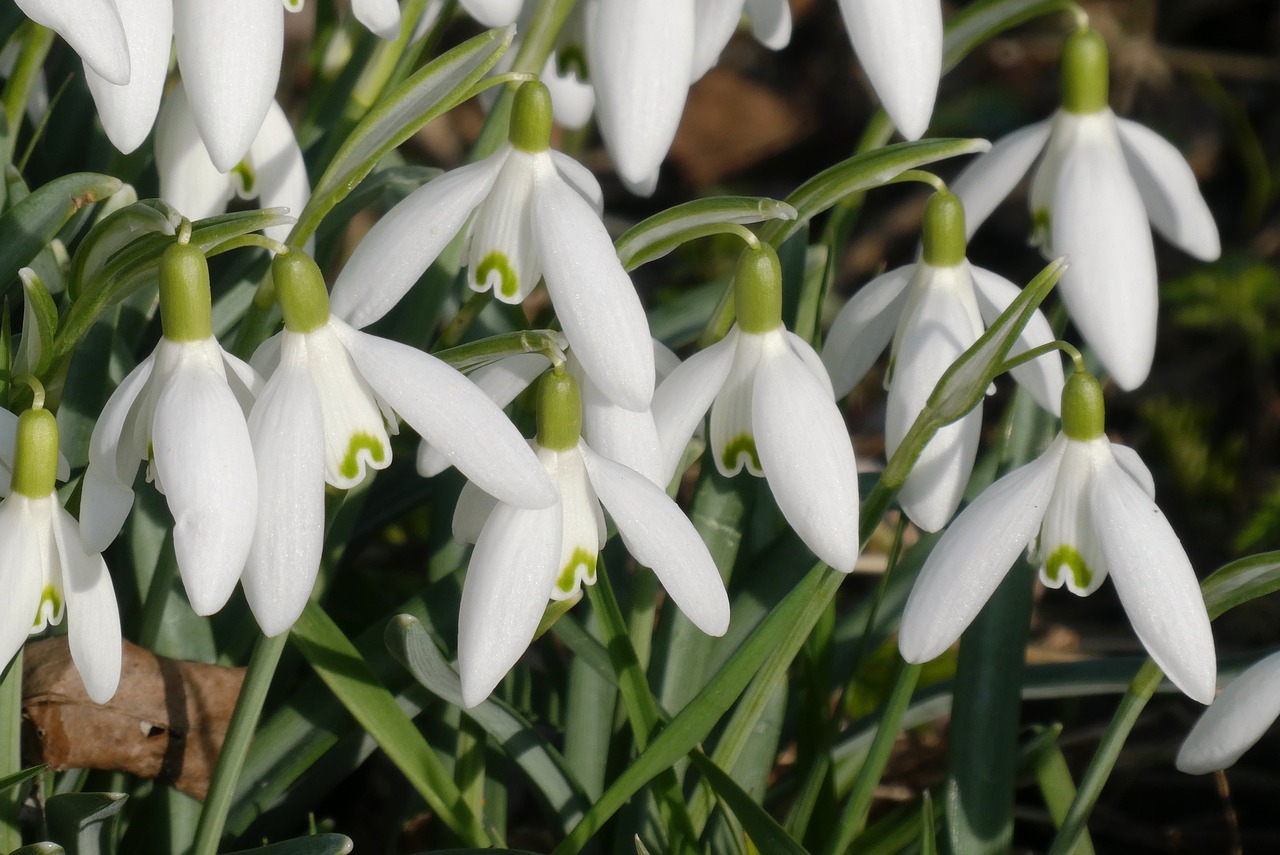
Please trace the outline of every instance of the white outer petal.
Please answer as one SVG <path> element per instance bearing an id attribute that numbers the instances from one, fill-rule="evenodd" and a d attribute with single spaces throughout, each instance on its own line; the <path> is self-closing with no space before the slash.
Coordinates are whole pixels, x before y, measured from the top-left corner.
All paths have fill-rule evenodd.
<path id="1" fill-rule="evenodd" d="M 915 140 L 924 135 L 930 120 L 941 74 L 942 54 L 942 18 L 939 0 L 840 0 L 840 5 L 855 52 L 894 124 L 906 139 Z"/>
<path id="2" fill-rule="evenodd" d="M 1051 496 L 1066 440 L 1061 435 L 1042 456 L 995 482 L 958 516 L 930 553 L 907 600 L 899 633 L 899 649 L 907 662 L 920 663 L 933 659 L 950 647 L 977 615 L 1038 530 Z"/>
<path id="3" fill-rule="evenodd" d="M 1026 174 L 1047 143 L 1051 128 L 1051 120 L 1045 120 L 1012 132 L 996 141 L 990 151 L 980 156 L 961 172 L 949 185 L 951 192 L 960 197 L 965 209 L 967 237 L 971 237 L 982 223 L 1013 190 Z"/>
<path id="4" fill-rule="evenodd" d="M 249 150 L 256 176 L 257 192 L 261 208 L 286 207 L 290 215 L 297 218 L 311 196 L 311 187 L 302 153 L 288 119 L 274 99 L 270 104 L 261 128 Z M 292 223 L 264 228 L 264 235 L 284 243 L 292 228 Z M 309 240 L 307 252 L 314 246 L 314 239 Z"/>
<path id="5" fill-rule="evenodd" d="M 558 502 L 542 510 L 528 510 L 498 503 L 480 534 L 467 571 L 461 599 L 459 619 L 458 664 L 465 704 L 470 708 L 483 701 L 517 661 L 531 641 L 549 601 L 549 593 L 556 579 L 561 537 L 561 509 Z"/>
<path id="6" fill-rule="evenodd" d="M 763 354 L 757 372 L 752 403 L 752 421 L 758 458 L 778 505 L 787 521 L 817 557 L 839 571 L 851 572 L 860 550 L 858 527 L 859 502 L 856 461 L 844 419 L 828 393 L 783 336 L 779 346 L 773 345 Z"/>
<path id="7" fill-rule="evenodd" d="M 470 215 L 489 193 L 505 159 L 507 149 L 500 149 L 494 156 L 446 173 L 415 191 L 394 207 L 366 234 L 336 280 L 331 295 L 331 309 L 333 314 L 359 329 L 379 320 L 401 299 L 459 231 Z"/>
<path id="8" fill-rule="evenodd" d="M 746 0 L 744 7 L 745 13 L 749 19 L 754 37 L 763 44 L 773 50 L 780 50 L 789 44 L 792 30 L 792 19 L 790 5 L 786 0 Z"/>
<path id="9" fill-rule="evenodd" d="M 473 18 L 486 27 L 504 27 L 515 22 L 519 14 L 521 6 L 521 0 L 461 0 L 463 7 Z"/>
<path id="10" fill-rule="evenodd" d="M 888 272 L 874 279 L 853 295 L 836 316 L 822 349 L 822 360 L 830 375 L 837 398 L 842 398 L 853 389 L 888 345 L 893 336 L 906 300 L 906 287 L 915 271 L 915 265 L 908 265 Z"/>
<path id="11" fill-rule="evenodd" d="M 1117 128 L 1127 164 L 1132 174 L 1152 225 L 1168 240 L 1200 260 L 1213 262 L 1221 255 L 1219 234 L 1214 218 L 1201 194 L 1195 177 L 1189 165 L 1178 149 L 1158 134 L 1142 125 L 1124 118 L 1116 118 Z"/>
<path id="12" fill-rule="evenodd" d="M 734 360 L 738 333 L 736 325 L 724 339 L 697 353 L 674 369 L 656 390 L 652 404 L 652 410 L 665 460 L 664 472 L 669 482 L 690 438 L 698 427 L 725 383 Z"/>
<path id="13" fill-rule="evenodd" d="M 279 77 L 283 44 L 283 13 L 278 0 L 174 0 L 174 29 L 180 70 L 195 113 L 195 120 L 213 162 L 220 171 L 227 172 L 245 156 L 257 134 L 274 96 Z"/>
<path id="14" fill-rule="evenodd" d="M 452 536 L 460 544 L 475 544 L 489 516 L 497 505 L 499 501 L 468 480 L 460 492 L 452 522 Z"/>
<path id="15" fill-rule="evenodd" d="M 648 195 L 656 184 L 658 172 L 674 138 L 682 114 L 693 67 L 695 18 L 693 4 L 688 0 L 602 0 L 588 47 L 588 56 L 597 99 L 597 120 L 621 180 L 635 192 Z"/>
<path id="16" fill-rule="evenodd" d="M 232 176 L 218 170 L 214 165 L 199 134 L 185 89 L 180 83 L 169 92 L 156 123 L 155 154 L 161 198 L 190 220 L 201 219 L 223 213 L 228 203 L 235 195 L 235 185 Z"/>
<path id="17" fill-rule="evenodd" d="M 1141 385 L 1148 375 L 1154 354 L 1157 310 L 1157 279 L 1151 233 L 1143 205 L 1116 141 L 1086 132 L 1064 159 L 1055 183 L 1051 221 L 1053 253 L 1067 255 L 1069 264 L 1059 289 L 1073 321 L 1122 389 L 1131 390 Z"/>
<path id="18" fill-rule="evenodd" d="M 231 595 L 245 565 L 257 520 L 257 478 L 251 443 L 242 410 L 220 372 L 194 357 L 187 355 L 157 400 L 152 433 L 157 480 L 163 484 L 167 501 L 174 517 L 174 544 L 181 576 L 193 609 L 202 616 L 219 611 Z"/>
<path id="19" fill-rule="evenodd" d="M 560 177 L 548 161 L 537 172 L 532 200 L 533 234 L 542 261 L 543 273 L 554 308 L 570 343 L 587 373 L 612 402 L 638 413 L 648 409 L 653 395 L 655 375 L 654 359 L 648 322 L 632 282 L 620 264 L 603 223 L 585 200 Z"/>
<path id="20" fill-rule="evenodd" d="M 281 362 L 254 407 L 247 423 L 257 468 L 258 519 L 242 580 L 245 596 L 260 627 L 268 637 L 287 631 L 302 613 L 313 589 L 322 555 L 324 534 L 325 474 L 325 448 L 323 418 L 319 397 L 307 367 L 305 338 L 289 335 L 283 342 Z"/>
<path id="21" fill-rule="evenodd" d="M 68 625 L 68 638 L 71 655 L 90 698 L 98 704 L 106 703 L 115 693 L 121 674 L 122 650 L 121 629 L 117 603 L 109 572 L 101 555 L 86 549 L 75 520 L 57 501 L 56 495 L 38 501 L 48 503 L 54 541 L 60 562 Z"/>
<path id="22" fill-rule="evenodd" d="M 641 564 L 651 568 L 684 615 L 706 634 L 722 636 L 729 625 L 730 608 L 723 582 L 706 546 L 686 516 L 664 491 L 632 470 L 598 455 L 583 443 L 579 443 L 591 484 L 604 507 L 616 524 L 619 534 L 631 555 Z"/>
<path id="23" fill-rule="evenodd" d="M 1013 369 L 1012 374 L 1042 408 L 1056 416 L 1060 415 L 1064 378 L 1061 355 L 1055 351 L 1037 358 Z M 971 264 L 970 269 L 975 286 L 978 303 L 984 322 L 990 326 L 1022 290 L 1002 276 Z M 1056 339 L 1043 313 L 1037 309 L 1019 335 L 1006 358 L 1011 358 Z"/>
<path id="24" fill-rule="evenodd" d="M 1176 686 L 1194 700 L 1207 704 L 1213 700 L 1216 686 L 1216 657 L 1209 619 L 1196 576 L 1182 546 L 1163 514 L 1141 487 L 1108 455 L 1102 457 L 1095 473 L 1090 499 L 1098 527 L 1098 538 L 1118 594 L 1138 638 L 1155 661 Z"/>
<path id="25" fill-rule="evenodd" d="M 397 38 L 400 31 L 401 14 L 398 0 L 352 0 L 352 13 L 366 27 L 381 38 L 389 40 Z"/>
<path id="26" fill-rule="evenodd" d="M 1137 452 L 1131 448 L 1117 443 L 1109 443 L 1109 447 L 1118 465 L 1141 487 L 1148 497 L 1154 500 L 1155 494 L 1155 486 L 1154 479 L 1149 469 L 1141 459 Z"/>
<path id="27" fill-rule="evenodd" d="M 41 599 L 44 576 L 39 539 L 48 536 L 44 528 L 51 522 L 41 518 L 48 512 L 37 504 L 44 500 L 33 500 L 21 494 L 14 494 L 0 503 L 0 542 L 5 545 L 0 551 L 0 582 L 4 587 L 5 595 L 0 606 L 0 662 L 7 666 L 31 632 Z"/>
<path id="28" fill-rule="evenodd" d="M 356 331 L 335 319 L 330 319 L 336 333 L 344 343 L 361 374 L 375 392 L 420 435 L 438 449 L 471 480 L 500 500 L 527 507 L 546 507 L 556 500 L 554 488 L 516 428 L 495 404 L 460 373 L 434 357 L 409 346 Z"/>
<path id="29" fill-rule="evenodd" d="M 564 181 L 589 203 L 599 217 L 603 210 L 603 194 L 595 175 L 588 169 L 571 156 L 552 149 L 550 153 L 556 170 Z"/>
<path id="30" fill-rule="evenodd" d="M 131 71 L 129 44 L 117 7 L 112 0 L 15 0 L 16 5 L 32 20 L 55 31 L 65 39 L 86 64 L 108 81 L 118 86 L 130 83 Z"/>
<path id="31" fill-rule="evenodd" d="M 720 55 L 738 28 L 743 12 L 744 0 L 694 0 L 695 12 L 694 51 L 690 82 L 698 80 L 711 68 L 717 64 Z"/>
<path id="32" fill-rule="evenodd" d="M 146 139 L 156 119 L 168 70 L 173 32 L 172 16 L 173 8 L 172 0 L 115 0 L 128 43 L 130 72 L 128 84 L 117 85 L 100 76 L 86 63 L 86 78 L 106 134 L 113 144 L 124 154 L 132 152 Z"/>
<path id="33" fill-rule="evenodd" d="M 1273 653 L 1252 665 L 1224 688 L 1188 734 L 1177 755 L 1176 765 L 1179 770 L 1191 774 L 1202 774 L 1230 767 L 1262 737 L 1280 714 L 1280 653 Z"/>

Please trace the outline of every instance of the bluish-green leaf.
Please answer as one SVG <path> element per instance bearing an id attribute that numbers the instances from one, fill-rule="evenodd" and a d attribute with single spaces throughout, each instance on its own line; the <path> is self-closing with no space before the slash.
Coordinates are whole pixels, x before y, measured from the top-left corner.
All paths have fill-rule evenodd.
<path id="1" fill-rule="evenodd" d="M 804 847 L 790 837 L 777 821 L 758 804 L 725 772 L 700 751 L 692 751 L 689 756 L 716 794 L 735 815 L 750 838 L 753 845 L 763 852 L 772 855 L 807 855 Z"/>
<path id="2" fill-rule="evenodd" d="M 45 809 L 49 835 L 67 851 L 68 855 L 112 855 L 115 851 L 115 820 L 128 798 L 124 793 L 67 793 L 53 796 L 47 800 Z"/>

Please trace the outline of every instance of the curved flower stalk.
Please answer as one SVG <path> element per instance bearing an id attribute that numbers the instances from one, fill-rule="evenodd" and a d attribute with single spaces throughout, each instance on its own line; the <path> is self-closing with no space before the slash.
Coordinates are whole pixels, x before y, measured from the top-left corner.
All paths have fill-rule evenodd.
<path id="1" fill-rule="evenodd" d="M 1212 261 L 1221 254 L 1218 231 L 1189 166 L 1175 147 L 1141 124 L 1116 117 L 1108 105 L 1108 69 L 1106 45 L 1096 31 L 1085 29 L 1071 34 L 1064 45 L 1062 67 L 1063 107 L 1049 119 L 1005 136 L 961 174 L 951 187 L 965 203 L 971 233 L 1015 187 L 1026 172 L 1031 171 L 1030 205 L 1035 230 L 1031 239 L 1049 257 L 1067 255 L 1070 265 L 1059 288 L 1075 325 L 1123 390 L 1135 389 L 1147 378 L 1154 354 L 1157 310 L 1157 278 L 1151 226 L 1180 248 L 1201 260 Z"/>
<path id="2" fill-rule="evenodd" d="M 710 407 L 710 442 L 717 469 L 728 477 L 746 467 L 751 474 L 766 477 L 782 515 L 817 557 L 839 571 L 851 572 L 859 552 L 857 471 L 852 445 L 842 416 L 835 404 L 830 380 L 819 357 L 805 341 L 787 331 L 781 320 L 781 273 L 776 254 L 766 245 L 744 252 L 735 276 L 735 302 L 738 321 L 723 340 L 694 355 L 673 371 L 654 394 L 653 410 L 668 471 L 673 471 L 691 434 Z"/>
<path id="3" fill-rule="evenodd" d="M 251 363 L 269 377 L 249 417 L 249 432 L 258 466 L 256 480 L 260 511 L 243 579 L 246 598 L 263 632 L 271 637 L 288 630 L 303 610 L 313 588 L 323 545 L 325 484 L 345 491 L 361 483 L 370 469 L 384 469 L 392 460 L 388 433 L 396 433 L 398 415 L 481 488 L 522 507 L 546 507 L 556 499 L 552 486 L 520 435 L 492 401 L 463 376 L 433 356 L 402 344 L 359 332 L 331 315 L 323 276 L 309 256 L 296 250 L 275 257 L 271 270 L 285 322 L 285 330 L 260 346 Z"/>
<path id="4" fill-rule="evenodd" d="M 647 320 L 631 282 L 621 265 L 595 207 L 601 198 L 594 177 L 574 160 L 548 149 L 551 126 L 549 95 L 544 84 L 528 81 L 516 93 L 509 142 L 483 161 L 456 169 L 420 188 L 392 209 L 364 238 L 333 285 L 333 312 L 359 330 L 380 318 L 405 294 L 474 213 L 468 239 L 469 284 L 477 292 L 492 288 L 497 299 L 518 304 L 543 277 L 566 337 L 593 381 L 614 403 L 638 412 L 647 409 L 653 393 L 654 367 Z"/>
<path id="5" fill-rule="evenodd" d="M 133 504 L 133 481 L 140 461 L 148 462 L 147 476 L 164 495 L 175 520 L 173 536 L 178 566 L 193 610 L 204 616 L 218 611 L 229 599 L 246 561 L 257 515 L 257 479 L 246 419 L 262 381 L 250 367 L 221 348 L 212 334 L 208 267 L 201 250 L 179 239 L 161 258 L 160 305 L 163 335 L 154 352 L 127 375 L 108 401 L 92 432 L 81 506 L 81 519 L 86 547 L 101 553 L 118 535 Z"/>
<path id="6" fill-rule="evenodd" d="M 745 10 L 752 18 L 757 37 L 775 49 L 785 45 L 790 37 L 790 6 L 783 0 L 602 0 L 588 35 L 588 55 L 599 127 L 622 182 L 634 193 L 648 197 L 656 187 L 659 169 L 674 140 L 690 85 L 712 66 L 737 26 Z"/>
<path id="7" fill-rule="evenodd" d="M 978 338 L 1020 292 L 1016 285 L 993 273 L 969 264 L 965 257 L 964 210 L 956 196 L 944 190 L 933 195 L 926 208 L 921 261 L 880 275 L 858 292 L 845 306 L 834 321 L 822 354 L 838 399 L 849 393 L 893 336 L 891 370 L 886 379 L 888 402 L 885 433 L 886 455 L 892 457 L 944 373 Z M 959 505 L 973 469 L 982 422 L 981 403 L 961 419 L 939 430 L 925 447 L 897 497 L 910 520 L 925 531 L 938 531 L 951 519 Z M 1042 407 L 1058 416 L 1063 384 L 1061 358 L 1053 352 L 1013 369 L 1014 376 Z M 1039 309 L 1020 333 L 1010 357 L 1054 340 L 1054 335 Z"/>
<path id="8" fill-rule="evenodd" d="M 1104 433 L 1102 389 L 1093 376 L 1078 370 L 1066 380 L 1062 403 L 1063 430 L 1042 456 L 997 481 L 959 515 L 929 556 L 909 596 L 900 629 L 899 646 L 905 660 L 920 664 L 946 651 L 972 621 L 1023 550 L 1030 546 L 1030 559 L 1040 566 L 1040 579 L 1049 587 L 1065 586 L 1075 594 L 1088 596 L 1110 575 L 1137 636 L 1156 663 L 1182 692 L 1204 704 L 1214 699 L 1217 664 L 1208 616 L 1193 569 L 1179 540 L 1153 500 L 1154 486 L 1150 473 L 1131 449 L 1110 443 Z"/>
<path id="9" fill-rule="evenodd" d="M 109 572 L 99 552 L 85 546 L 77 522 L 62 506 L 55 491 L 59 441 L 56 418 L 40 406 L 24 412 L 18 420 L 11 490 L 0 504 L 0 581 L 6 590 L 4 619 L 0 623 L 0 660 L 8 664 L 30 634 L 42 632 L 49 624 L 58 624 L 68 612 L 68 637 L 71 656 L 91 700 L 105 704 L 115 693 L 121 673 L 122 647 L 118 608 Z"/>
<path id="10" fill-rule="evenodd" d="M 570 600 L 579 596 L 582 584 L 594 584 L 598 554 L 607 537 L 602 508 L 609 512 L 626 547 L 639 563 L 651 568 L 682 612 L 702 631 L 719 637 L 727 630 L 730 614 L 728 598 L 713 560 L 689 520 L 665 492 L 640 474 L 597 453 L 580 437 L 581 414 L 578 386 L 568 373 L 558 369 L 546 376 L 539 387 L 538 432 L 532 448 L 556 487 L 558 500 L 548 508 L 530 510 L 490 500 L 469 484 L 460 497 L 454 519 L 454 537 L 460 541 L 476 543 L 463 588 L 459 620 L 459 665 L 464 701 L 469 708 L 484 700 L 530 644 L 549 600 Z"/>
<path id="11" fill-rule="evenodd" d="M 1228 684 L 1207 709 L 1185 739 L 1176 757 L 1176 765 L 1179 770 L 1191 774 L 1201 774 L 1227 768 L 1232 765 L 1265 734 L 1280 714 L 1280 653 L 1273 653 L 1255 663 Z"/>
<path id="12" fill-rule="evenodd" d="M 840 0 L 840 6 L 854 50 L 895 127 L 908 140 L 920 139 L 926 131 L 932 114 L 941 72 L 943 48 L 943 25 L 939 0 Z"/>
<path id="13" fill-rule="evenodd" d="M 184 86 L 179 84 L 171 90 L 157 120 L 155 153 L 161 198 L 192 221 L 223 213 L 232 198 L 259 199 L 261 207 L 286 207 L 294 215 L 300 213 L 310 197 L 311 189 L 302 153 L 287 117 L 276 102 L 271 102 L 265 119 L 246 156 L 230 172 L 221 172 L 215 167 L 199 134 Z M 285 224 L 263 229 L 266 236 L 282 243 L 286 241 L 292 226 Z"/>

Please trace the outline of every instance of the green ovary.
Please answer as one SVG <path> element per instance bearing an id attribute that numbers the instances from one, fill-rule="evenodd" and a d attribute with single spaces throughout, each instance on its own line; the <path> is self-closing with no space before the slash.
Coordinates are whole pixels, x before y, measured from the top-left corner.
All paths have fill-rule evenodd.
<path id="1" fill-rule="evenodd" d="M 1073 547 L 1066 545 L 1060 545 L 1050 554 L 1045 563 L 1045 570 L 1047 578 L 1054 582 L 1058 582 L 1061 568 L 1066 567 L 1072 574 L 1076 587 L 1081 590 L 1087 590 L 1094 575 L 1083 558 Z"/>
<path id="2" fill-rule="evenodd" d="M 475 275 L 477 283 L 487 283 L 490 273 L 496 271 L 502 279 L 498 289 L 504 297 L 515 297 L 518 292 L 519 286 L 518 278 L 509 261 L 503 253 L 495 250 L 490 252 L 477 266 Z"/>
<path id="3" fill-rule="evenodd" d="M 63 601 L 60 593 L 53 585 L 46 585 L 41 595 L 41 599 L 38 605 L 32 631 L 38 631 L 44 629 L 47 625 L 60 623 L 63 612 Z"/>
<path id="4" fill-rule="evenodd" d="M 750 462 L 750 467 L 757 472 L 762 470 L 753 436 L 746 434 L 742 434 L 730 441 L 725 447 L 722 457 L 722 461 L 725 467 L 731 471 L 738 467 L 738 462 L 741 456 L 745 454 Z"/>
<path id="5" fill-rule="evenodd" d="M 596 556 L 589 554 L 581 548 L 576 548 L 562 569 L 556 583 L 557 589 L 567 595 L 572 593 L 578 588 L 578 567 L 585 567 L 584 580 L 589 585 L 595 583 Z"/>
<path id="6" fill-rule="evenodd" d="M 362 450 L 367 450 L 373 463 L 382 463 L 384 459 L 384 449 L 378 438 L 366 433 L 356 433 L 351 436 L 346 454 L 343 459 L 339 468 L 340 473 L 347 478 L 355 478 L 359 473 L 358 453 Z"/>

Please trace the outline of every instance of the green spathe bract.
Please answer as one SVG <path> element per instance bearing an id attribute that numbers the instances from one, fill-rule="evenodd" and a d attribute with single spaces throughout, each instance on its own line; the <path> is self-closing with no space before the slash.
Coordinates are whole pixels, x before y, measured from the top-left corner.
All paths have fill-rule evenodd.
<path id="1" fill-rule="evenodd" d="M 204 341 L 212 336 L 211 299 L 208 265 L 204 253 L 194 244 L 179 241 L 164 251 L 160 263 L 159 288 L 160 311 L 164 337 L 174 342 Z"/>
<path id="2" fill-rule="evenodd" d="M 581 397 L 577 381 L 560 367 L 543 376 L 538 389 L 537 406 L 537 443 L 543 448 L 555 451 L 565 451 L 577 447 L 581 430 Z"/>
<path id="3" fill-rule="evenodd" d="M 327 324 L 330 316 L 329 300 L 322 273 L 313 260 L 303 251 L 292 248 L 289 252 L 278 254 L 272 261 L 271 270 L 286 329 L 296 333 L 309 333 Z"/>
<path id="4" fill-rule="evenodd" d="M 13 492 L 32 498 L 45 498 L 54 491 L 58 464 L 59 436 L 57 423 L 52 413 L 44 408 L 26 410 L 19 416 L 11 487 Z"/>
<path id="5" fill-rule="evenodd" d="M 946 190 L 940 190 L 932 195 L 927 203 L 924 216 L 922 237 L 924 262 L 934 267 L 951 267 L 961 264 L 966 258 L 965 218 L 963 204 L 956 195 Z"/>
<path id="6" fill-rule="evenodd" d="M 782 274 L 777 254 L 769 245 L 763 244 L 758 247 L 749 248 L 740 256 L 735 275 L 735 308 L 739 327 L 746 333 L 761 334 L 773 331 L 782 325 Z"/>
<path id="7" fill-rule="evenodd" d="M 1085 28 L 1073 32 L 1064 42 L 1061 66 L 1062 105 L 1066 111 L 1078 114 L 1093 114 L 1109 107 L 1109 67 L 1107 46 L 1101 35 L 1095 29 Z"/>
<path id="8" fill-rule="evenodd" d="M 1065 383 L 1062 398 L 1062 431 L 1071 440 L 1090 441 L 1103 435 L 1105 427 L 1105 410 L 1101 385 L 1093 375 L 1086 372 L 1077 371 L 1068 377 Z"/>

